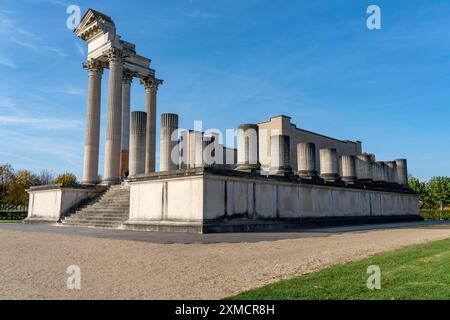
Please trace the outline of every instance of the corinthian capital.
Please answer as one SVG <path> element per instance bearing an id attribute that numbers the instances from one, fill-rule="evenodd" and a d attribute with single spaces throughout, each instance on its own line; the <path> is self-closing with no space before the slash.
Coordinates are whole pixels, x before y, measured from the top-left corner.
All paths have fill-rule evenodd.
<path id="1" fill-rule="evenodd" d="M 133 80 L 133 79 L 136 75 L 136 74 L 128 70 L 124 70 L 122 79 L 122 83 L 127 84 L 131 84 Z"/>
<path id="2" fill-rule="evenodd" d="M 125 59 L 125 55 L 123 50 L 116 48 L 109 48 L 105 53 L 110 63 L 111 62 L 116 62 L 123 63 Z"/>
<path id="3" fill-rule="evenodd" d="M 105 66 L 103 62 L 96 60 L 93 59 L 83 62 L 83 67 L 88 70 L 89 75 L 95 75 L 100 76 L 103 74 L 103 70 Z"/>
<path id="4" fill-rule="evenodd" d="M 158 91 L 159 85 L 162 85 L 164 81 L 159 79 L 153 78 L 145 78 L 140 80 L 141 84 L 143 84 L 147 92 L 148 91 L 155 92 L 155 93 Z"/>

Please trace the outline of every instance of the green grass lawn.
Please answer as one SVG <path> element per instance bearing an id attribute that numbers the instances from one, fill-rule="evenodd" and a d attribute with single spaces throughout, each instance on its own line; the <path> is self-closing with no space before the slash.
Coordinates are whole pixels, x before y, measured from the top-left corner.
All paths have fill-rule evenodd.
<path id="1" fill-rule="evenodd" d="M 442 241 L 434 242 L 384 254 L 379 254 L 364 260 L 327 268 L 319 272 L 283 281 L 257 289 L 246 292 L 229 299 L 244 300 L 250 299 L 265 300 L 324 300 L 328 299 L 343 300 L 351 299 L 358 300 L 375 299 L 379 300 L 406 299 L 450 299 L 450 239 Z M 367 268 L 372 265 L 378 265 L 381 269 L 381 290 L 368 290 L 367 281 L 370 276 L 367 272 Z"/>
<path id="2" fill-rule="evenodd" d="M 0 224 L 13 223 L 22 223 L 22 221 L 20 220 L 0 220 Z"/>

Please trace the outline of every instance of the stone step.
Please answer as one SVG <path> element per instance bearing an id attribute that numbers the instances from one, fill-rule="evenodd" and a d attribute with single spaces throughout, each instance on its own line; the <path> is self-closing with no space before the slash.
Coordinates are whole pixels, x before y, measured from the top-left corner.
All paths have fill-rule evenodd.
<path id="1" fill-rule="evenodd" d="M 123 224 L 121 223 L 110 223 L 98 222 L 94 223 L 88 222 L 90 223 L 72 222 L 66 222 L 68 223 L 64 223 L 64 225 L 73 226 L 82 226 L 86 227 L 103 228 L 117 229 Z"/>
<path id="2" fill-rule="evenodd" d="M 94 211 L 87 211 L 85 212 L 80 212 L 71 216 L 90 216 L 109 217 L 128 217 L 130 213 L 126 212 L 101 212 L 101 213 Z"/>
<path id="3" fill-rule="evenodd" d="M 130 195 L 129 188 L 124 188 L 120 186 L 113 186 L 106 192 L 97 198 L 92 202 L 79 207 L 75 213 L 64 219 L 62 223 L 65 225 L 76 225 L 103 228 L 119 228 L 129 217 Z"/>
<path id="4" fill-rule="evenodd" d="M 124 221 L 123 219 L 111 218 L 101 218 L 95 217 L 89 218 L 85 217 L 87 218 L 78 218 L 65 220 L 65 222 L 84 223 L 96 223 L 101 222 L 118 224 L 122 224 Z"/>

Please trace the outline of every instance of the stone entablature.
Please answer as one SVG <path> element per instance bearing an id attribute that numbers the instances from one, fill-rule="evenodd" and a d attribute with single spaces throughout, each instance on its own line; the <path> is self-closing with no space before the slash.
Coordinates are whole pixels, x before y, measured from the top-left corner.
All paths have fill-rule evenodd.
<path id="1" fill-rule="evenodd" d="M 164 80 L 156 79 L 155 70 L 149 67 L 152 60 L 137 54 L 135 45 L 122 39 L 116 32 L 116 27 L 112 19 L 108 16 L 95 10 L 89 9 L 74 32 L 80 38 L 87 42 L 88 48 L 87 61 L 82 64 L 88 70 L 89 78 L 86 137 L 83 178 L 83 183 L 90 184 L 97 182 L 98 172 L 100 116 L 101 79 L 104 68 L 109 68 L 108 107 L 104 173 L 103 182 L 107 184 L 116 184 L 129 172 L 129 150 L 130 133 L 129 129 L 130 117 L 130 96 L 132 80 L 136 76 L 144 86 L 147 95 L 146 102 L 147 122 L 146 157 L 145 161 L 147 173 L 155 171 L 156 127 L 156 98 L 158 86 L 162 84 Z"/>

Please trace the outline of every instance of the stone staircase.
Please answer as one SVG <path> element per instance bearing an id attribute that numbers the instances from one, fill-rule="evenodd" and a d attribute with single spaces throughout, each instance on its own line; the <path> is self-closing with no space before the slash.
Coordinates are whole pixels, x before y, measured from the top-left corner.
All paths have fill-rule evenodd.
<path id="1" fill-rule="evenodd" d="M 129 188 L 121 185 L 109 187 L 109 190 L 98 197 L 93 202 L 79 206 L 74 212 L 65 218 L 62 222 L 63 225 L 74 226 L 80 226 L 101 228 L 114 229 L 119 229 L 129 217 L 130 193 Z"/>

